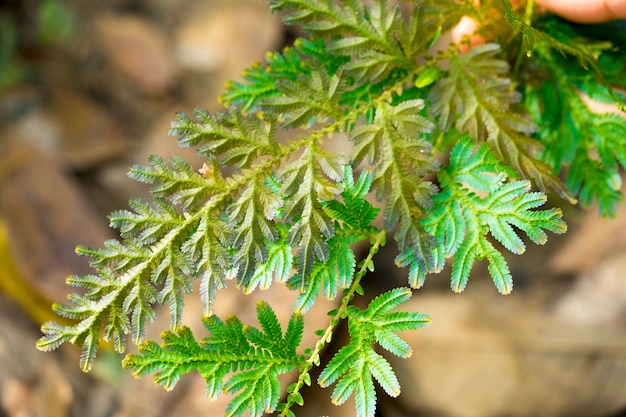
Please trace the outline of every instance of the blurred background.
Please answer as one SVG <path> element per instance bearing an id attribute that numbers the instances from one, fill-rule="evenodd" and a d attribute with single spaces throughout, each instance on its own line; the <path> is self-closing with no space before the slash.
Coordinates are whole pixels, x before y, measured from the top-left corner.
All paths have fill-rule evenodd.
<path id="1" fill-rule="evenodd" d="M 70 288 L 64 283 L 67 275 L 91 273 L 86 261 L 73 253 L 76 244 L 101 247 L 104 240 L 116 237 L 105 216 L 114 210 L 126 208 L 129 197 L 149 198 L 147 187 L 127 178 L 126 173 L 132 164 L 145 164 L 150 154 L 183 156 L 200 167 L 194 151 L 179 149 L 167 132 L 176 111 L 192 112 L 194 106 L 219 111 L 217 98 L 227 80 L 240 79 L 241 70 L 264 58 L 266 51 L 280 50 L 297 36 L 292 28 L 285 28 L 263 0 L 106 0 L 0 0 L 0 417 L 102 417 L 221 416 L 229 399 L 206 400 L 204 382 L 196 375 L 188 375 L 168 394 L 149 379 L 136 380 L 119 366 L 121 358 L 104 347 L 91 374 L 82 374 L 78 368 L 79 348 L 67 345 L 48 355 L 35 350 L 41 322 L 54 319 L 49 306 L 52 301 L 64 302 Z M 626 416 L 626 207 L 620 205 L 616 219 L 597 219 L 597 209 L 585 213 L 571 206 L 564 215 L 571 229 L 563 236 L 551 235 L 547 246 L 528 245 L 528 254 L 509 259 L 516 287 L 511 296 L 499 296 L 483 265 L 475 267 L 467 290 L 460 296 L 449 291 L 449 270 L 430 278 L 412 299 L 410 308 L 432 315 L 433 327 L 403 335 L 415 350 L 410 361 L 390 358 L 404 391 L 396 401 L 379 394 L 379 417 Z M 306 406 L 296 410 L 298 416 L 354 416 L 353 403 L 338 407 L 330 405 L 331 389 L 314 389 L 304 394 Z M 394 269 L 392 243 L 376 258 L 377 272 L 366 279 L 372 291 L 406 283 L 407 271 Z M 239 297 L 236 289 L 224 291 L 217 303 L 218 315 L 237 314 L 245 322 L 254 322 L 254 302 Z M 254 294 L 254 298 L 268 300 L 286 322 L 294 297 L 276 285 L 268 292 Z M 188 298 L 184 320 L 201 337 L 201 305 L 196 296 Z M 325 304 L 306 315 L 308 342 L 312 343 L 312 330 L 326 326 Z M 165 310 L 147 337 L 157 338 L 170 321 Z M 341 334 L 327 352 L 341 348 Z"/>

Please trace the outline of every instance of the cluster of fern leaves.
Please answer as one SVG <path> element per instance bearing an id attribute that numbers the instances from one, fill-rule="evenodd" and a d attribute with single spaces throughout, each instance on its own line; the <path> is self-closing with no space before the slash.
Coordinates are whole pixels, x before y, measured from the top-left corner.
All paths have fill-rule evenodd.
<path id="1" fill-rule="evenodd" d="M 373 417 L 376 405 L 374 380 L 392 397 L 401 393 L 395 374 L 376 346 L 400 357 L 409 357 L 412 349 L 396 333 L 425 326 L 431 321 L 426 314 L 397 310 L 430 273 L 440 272 L 449 259 L 452 266 L 451 288 L 460 293 L 466 286 L 474 262 L 485 259 L 497 290 L 506 295 L 512 290 L 512 277 L 502 251 L 520 254 L 526 250 L 520 232 L 539 245 L 546 242 L 547 232 L 562 233 L 566 228 L 559 208 L 540 209 L 552 191 L 566 200 L 588 206 L 597 201 L 603 214 L 612 214 L 615 203 L 621 199 L 619 169 L 626 166 L 626 119 L 616 114 L 593 115 L 580 95 L 624 106 L 625 97 L 611 86 L 626 87 L 625 31 L 604 31 L 599 41 L 593 28 L 578 27 L 552 16 L 535 14 L 532 1 L 512 7 L 506 0 L 484 0 L 477 9 L 471 0 L 419 0 L 392 5 L 383 0 L 374 0 L 369 7 L 359 0 L 270 0 L 270 8 L 283 14 L 285 23 L 299 26 L 305 35 L 283 51 L 268 54 L 265 64 L 256 64 L 244 72 L 244 81 L 229 83 L 222 98 L 225 111 L 215 114 L 198 109 L 193 116 L 178 114 L 171 131 L 182 147 L 195 147 L 206 162 L 199 171 L 181 158 L 150 157 L 149 166 L 132 167 L 131 178 L 152 184 L 152 201 L 131 200 L 130 209 L 111 213 L 110 224 L 119 230 L 121 240 L 106 241 L 103 249 L 79 247 L 77 252 L 90 258 L 96 274 L 67 278 L 81 292 L 69 295 L 70 305 L 54 305 L 56 313 L 77 321 L 72 327 L 46 322 L 38 347 L 49 351 L 66 342 L 82 345 L 81 368 L 91 369 L 100 340 L 112 340 L 117 351 L 124 353 L 127 333 L 140 348 L 139 353 L 127 356 L 123 365 L 140 377 L 152 372 L 156 382 L 171 390 L 182 375 L 195 370 L 206 380 L 208 397 L 233 394 L 227 416 L 257 416 L 278 411 L 281 416 L 294 416 L 293 405 L 303 403 L 300 388 L 311 383 L 310 370 L 320 365 L 319 386 L 335 386 L 331 399 L 338 405 L 354 394 L 358 417 Z M 235 285 L 245 293 L 282 284 L 299 294 L 285 333 L 268 303 L 257 306 L 260 329 L 244 324 L 234 315 L 223 320 L 212 314 L 214 300 L 227 285 Z M 396 264 L 407 271 L 409 285 L 377 295 L 363 311 L 349 303 L 364 290 L 360 283 L 374 267 L 373 256 L 391 235 L 399 248 Z M 457 45 L 447 45 L 433 53 L 433 44 L 465 15 L 480 21 L 489 42 L 462 54 Z M 339 300 L 315 346 L 300 347 L 305 314 L 320 296 Z M 193 280 L 199 280 L 208 335 L 198 341 L 181 322 L 185 296 L 193 290 Z M 169 305 L 172 330 L 164 332 L 162 344 L 144 340 L 144 331 L 159 304 Z M 319 355 L 341 320 L 347 320 L 350 339 L 333 357 L 323 361 Z M 348 137 L 352 149 L 348 154 L 330 150 L 324 143 Z M 278 375 L 296 370 L 297 381 L 281 391 Z M 359 261 L 352 250 L 357 242 L 369 243 L 369 254 Z"/>

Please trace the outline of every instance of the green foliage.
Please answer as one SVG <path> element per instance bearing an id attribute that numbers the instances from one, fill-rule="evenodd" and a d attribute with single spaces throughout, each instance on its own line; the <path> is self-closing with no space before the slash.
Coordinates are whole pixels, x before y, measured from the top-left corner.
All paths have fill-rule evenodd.
<path id="1" fill-rule="evenodd" d="M 376 396 L 373 383 L 374 378 L 389 396 L 395 397 L 400 394 L 400 386 L 390 365 L 385 358 L 375 351 L 371 344 L 376 342 L 383 348 L 397 356 L 407 358 L 411 356 L 412 348 L 394 332 L 420 328 L 430 324 L 430 318 L 424 314 L 412 312 L 394 312 L 393 310 L 411 297 L 411 291 L 406 288 L 397 288 L 376 297 L 363 312 L 352 305 L 348 308 L 347 315 L 350 337 L 350 343 L 339 350 L 323 370 L 318 379 L 320 386 L 325 387 L 337 383 L 332 395 L 332 402 L 337 405 L 343 404 L 350 395 L 355 394 L 358 415 L 374 416 Z"/>
<path id="2" fill-rule="evenodd" d="M 599 55 L 604 49 L 608 49 L 606 42 L 601 45 L 587 41 L 576 30 L 569 28 L 561 29 L 565 24 L 555 19 L 544 19 L 541 23 L 550 32 L 555 32 L 565 39 L 587 47 L 598 59 L 593 71 L 586 71 L 580 67 L 571 65 L 565 57 L 548 53 L 545 49 L 538 50 L 537 64 L 556 75 L 552 79 L 528 85 L 526 93 L 527 108 L 538 125 L 543 127 L 538 131 L 538 136 L 545 145 L 542 157 L 552 168 L 555 173 L 566 172 L 566 183 L 572 192 L 578 194 L 582 207 L 590 207 L 596 200 L 601 214 L 611 216 L 615 214 L 614 205 L 624 199 L 620 190 L 621 183 L 619 168 L 625 166 L 624 136 L 626 132 L 626 120 L 618 115 L 610 113 L 601 115 L 592 112 L 581 99 L 580 92 L 603 103 L 626 103 L 626 94 L 612 90 L 612 84 L 620 86 L 624 82 L 622 76 L 616 77 L 616 72 L 623 72 L 626 59 L 612 51 Z M 626 38 L 622 38 L 620 44 L 626 47 Z"/>
<path id="3" fill-rule="evenodd" d="M 464 136 L 451 151 L 449 165 L 438 173 L 440 183 L 445 191 L 434 197 L 435 203 L 430 213 L 423 221 L 427 230 L 443 244 L 434 248 L 433 258 L 437 259 L 441 269 L 446 258 L 454 256 L 451 285 L 454 292 L 464 291 L 474 260 L 486 258 L 489 263 L 489 271 L 498 290 L 504 294 L 510 293 L 513 285 L 512 277 L 503 255 L 487 238 L 488 233 L 508 250 L 521 255 L 525 250 L 525 245 L 512 226 L 524 231 L 535 244 L 546 244 L 547 236 L 543 229 L 558 233 L 564 233 L 567 227 L 561 219 L 561 209 L 531 210 L 546 203 L 546 196 L 538 192 L 530 192 L 531 184 L 527 181 L 507 181 L 507 169 L 489 150 L 484 144 L 476 149 L 468 137 Z"/>
<path id="4" fill-rule="evenodd" d="M 365 198 L 372 184 L 372 176 L 364 170 L 355 183 L 351 168 L 346 165 L 344 179 L 339 185 L 344 187 L 341 193 L 344 202 L 337 200 L 323 201 L 322 205 L 327 215 L 334 220 L 335 234 L 328 242 L 329 252 L 328 259 L 324 261 L 319 261 L 314 264 L 307 280 L 303 281 L 295 274 L 286 284 L 291 289 L 301 291 L 295 305 L 296 311 L 306 312 L 313 304 L 321 288 L 325 298 L 331 300 L 336 298 L 340 288 L 348 288 L 352 284 L 356 263 L 356 258 L 350 246 L 360 241 L 372 238 L 378 231 L 370 225 L 380 210 L 373 207 Z"/>
<path id="5" fill-rule="evenodd" d="M 173 389 L 181 376 L 192 371 L 197 371 L 207 382 L 207 398 L 214 399 L 223 393 L 236 394 L 226 409 L 226 416 L 240 416 L 246 410 L 251 417 L 273 412 L 277 407 L 280 395 L 279 375 L 283 374 L 297 368 L 304 359 L 295 352 L 302 338 L 303 326 L 302 316 L 296 313 L 291 318 L 283 337 L 280 325 L 274 312 L 266 302 L 260 302 L 257 306 L 257 316 L 262 329 L 244 325 L 236 316 L 229 316 L 224 322 L 215 316 L 207 317 L 202 321 L 211 335 L 197 342 L 189 328 L 182 326 L 176 332 L 166 331 L 162 334 L 163 342 L 161 346 L 151 341 L 144 342 L 139 348 L 139 354 L 128 355 L 123 362 L 124 367 L 132 370 L 135 376 L 141 377 L 155 371 L 154 381 L 168 390 Z"/>
<path id="6" fill-rule="evenodd" d="M 269 7 L 283 14 L 286 23 L 300 26 L 305 35 L 283 51 L 268 53 L 264 64 L 257 63 L 243 73 L 243 82 L 229 82 L 221 99 L 226 108 L 215 115 L 199 108 L 192 117 L 179 112 L 170 132 L 182 147 L 195 147 L 206 162 L 197 168 L 180 158 L 150 157 L 148 166 L 133 166 L 130 177 L 152 185 L 152 202 L 132 199 L 128 209 L 111 213 L 110 224 L 119 230 L 120 239 L 105 242 L 103 249 L 79 247 L 77 252 L 90 258 L 95 274 L 67 280 L 82 291 L 69 295 L 69 305 L 54 305 L 55 312 L 76 321 L 72 326 L 46 322 L 38 347 L 49 351 L 66 342 L 82 345 L 81 368 L 91 369 L 100 339 L 112 340 L 117 351 L 124 353 L 127 333 L 141 349 L 123 361 L 138 376 L 154 373 L 156 382 L 170 390 L 184 374 L 196 370 L 206 379 L 208 397 L 233 394 L 227 416 L 277 414 L 294 417 L 293 407 L 303 404 L 302 387 L 311 384 L 311 369 L 320 367 L 319 385 L 335 385 L 331 400 L 338 405 L 354 394 L 358 417 L 374 417 L 376 402 L 374 379 L 391 397 L 400 394 L 398 379 L 379 349 L 404 358 L 412 349 L 395 332 L 416 329 L 430 323 L 427 314 L 395 310 L 412 295 L 407 287 L 378 294 L 364 311 L 350 304 L 368 288 L 361 284 L 375 268 L 375 255 L 392 235 L 398 247 L 397 266 L 407 269 L 407 286 L 420 288 L 429 274 L 442 272 L 447 261 L 452 265 L 451 288 L 463 292 L 475 262 L 485 259 L 497 290 L 507 295 L 514 281 L 505 253 L 522 254 L 528 243 L 545 244 L 549 232 L 562 234 L 566 229 L 560 207 L 540 209 L 552 191 L 571 204 L 578 200 L 586 207 L 597 201 L 601 214 L 611 214 L 621 197 L 619 170 L 626 167 L 626 119 L 616 114 L 595 115 L 584 105 L 580 92 L 606 103 L 625 104 L 626 97 L 612 86 L 624 87 L 624 38 L 614 34 L 606 38 L 553 17 L 535 15 L 532 2 L 513 9 L 507 1 L 488 0 L 477 10 L 471 0 L 421 0 L 399 6 L 376 0 L 370 5 L 354 0 L 272 0 Z M 228 285 L 236 285 L 244 294 L 282 284 L 298 294 L 285 334 L 267 303 L 257 305 L 259 329 L 242 324 L 234 315 L 223 321 L 212 314 L 214 301 Z M 465 15 L 471 15 L 498 32 L 496 38 L 463 54 L 455 44 L 433 53 L 432 44 Z M 306 314 L 321 296 L 336 303 L 314 346 L 300 346 Z M 199 341 L 181 321 L 185 300 L 194 290 L 197 279 L 209 335 Z M 145 326 L 155 319 L 158 304 L 169 306 L 171 330 L 163 332 L 163 345 L 144 340 Z M 322 354 L 342 320 L 348 320 L 349 340 L 332 359 Z M 282 390 L 277 376 L 296 369 L 296 381 Z M 345 154 L 327 142 L 349 140 Z M 370 248 L 363 259 L 356 248 Z"/>

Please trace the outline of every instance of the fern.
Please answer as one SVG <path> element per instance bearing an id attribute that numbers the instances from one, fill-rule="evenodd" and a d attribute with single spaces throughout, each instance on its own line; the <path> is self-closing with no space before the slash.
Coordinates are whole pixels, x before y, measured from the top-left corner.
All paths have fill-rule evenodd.
<path id="1" fill-rule="evenodd" d="M 396 332 L 417 329 L 431 322 L 426 314 L 397 310 L 412 294 L 408 288 L 396 288 L 382 294 L 372 294 L 373 301 L 363 311 L 350 304 L 368 288 L 362 283 L 375 268 L 375 256 L 390 235 L 398 246 L 397 266 L 406 269 L 408 287 L 420 288 L 429 274 L 440 273 L 447 261 L 452 264 L 451 288 L 458 293 L 466 288 L 474 264 L 484 258 L 497 290 L 506 295 L 513 289 L 513 278 L 504 253 L 523 254 L 527 243 L 545 244 L 549 233 L 566 231 L 560 207 L 540 208 L 553 191 L 569 203 L 579 202 L 586 207 L 597 201 L 602 215 L 611 215 L 621 198 L 619 170 L 626 167 L 626 119 L 617 114 L 595 115 L 584 105 L 579 93 L 623 107 L 626 96 L 612 86 L 626 87 L 623 75 L 626 64 L 623 35 L 574 26 L 555 17 L 536 15 L 532 1 L 513 7 L 505 0 L 486 0 L 480 9 L 470 0 L 420 0 L 399 6 L 376 0 L 368 4 L 353 0 L 272 0 L 271 9 L 282 14 L 286 23 L 300 26 L 304 37 L 244 71 L 242 82 L 229 82 L 221 99 L 226 108 L 215 114 L 198 108 L 192 115 L 178 113 L 170 131 L 181 147 L 195 147 L 205 163 L 198 171 L 182 158 L 151 156 L 147 166 L 134 166 L 128 175 L 152 186 L 151 201 L 132 199 L 127 209 L 111 213 L 110 224 L 119 231 L 120 239 L 107 241 L 102 249 L 79 247 L 76 252 L 89 258 L 95 273 L 66 280 L 79 291 L 69 295 L 69 305 L 55 304 L 54 310 L 75 324 L 45 323 L 38 348 L 51 351 L 66 342 L 82 345 L 81 369 L 90 371 L 101 339 L 112 340 L 117 352 L 124 352 L 128 333 L 141 350 L 123 360 L 138 378 L 152 373 L 157 383 L 170 390 L 185 373 L 196 371 L 207 381 L 207 397 L 233 394 L 227 416 L 262 416 L 265 412 L 294 417 L 294 407 L 303 404 L 302 387 L 311 384 L 312 369 L 320 367 L 319 386 L 335 385 L 331 398 L 337 405 L 354 395 L 357 417 L 374 417 L 376 403 L 375 382 L 392 398 L 401 392 L 395 373 L 377 349 L 408 358 L 412 350 Z M 282 284 L 299 294 L 284 334 L 272 309 L 262 301 L 257 307 L 259 330 L 232 316 L 222 320 L 213 315 L 213 302 L 228 285 L 237 286 L 244 294 Z M 462 55 L 454 44 L 434 54 L 430 47 L 465 15 L 471 16 L 497 35 L 493 40 Z M 337 302 L 313 346 L 300 346 L 306 314 L 320 297 Z M 180 323 L 185 300 L 192 292 L 198 280 L 208 336 L 199 339 Z M 158 304 L 169 306 L 171 329 L 164 332 L 162 345 L 144 339 L 146 325 L 155 319 Z M 333 358 L 324 358 L 324 351 L 342 320 L 347 320 L 349 339 Z M 325 145 L 347 137 L 350 148 L 345 154 Z M 289 386 L 281 387 L 277 376 L 294 371 L 298 374 Z M 355 245 L 370 246 L 364 259 L 356 255 Z"/>
<path id="2" fill-rule="evenodd" d="M 274 312 L 266 302 L 260 302 L 257 306 L 257 316 L 262 329 L 242 324 L 238 318 L 230 316 L 224 322 L 215 316 L 204 318 L 203 323 L 212 336 L 204 337 L 198 344 L 188 327 L 180 327 L 176 333 L 168 331 L 162 335 L 163 346 L 149 341 L 139 346 L 139 354 L 128 355 L 124 360 L 124 367 L 132 370 L 134 375 L 140 377 L 155 371 L 154 381 L 168 390 L 173 389 L 181 376 L 195 370 L 207 381 L 207 398 L 214 399 L 223 393 L 236 394 L 226 409 L 226 416 L 241 416 L 245 410 L 252 416 L 258 417 L 265 413 L 271 413 L 276 409 L 280 396 L 280 384 L 277 376 L 298 368 L 304 358 L 295 351 L 300 342 L 303 330 L 303 320 L 301 315 L 295 313 L 291 318 L 284 335 Z"/>
<path id="3" fill-rule="evenodd" d="M 376 217 L 379 210 L 373 207 L 365 198 L 372 183 L 372 176 L 364 171 L 355 183 L 351 168 L 346 165 L 344 179 L 340 184 L 344 188 L 341 194 L 344 201 L 332 200 L 322 202 L 324 210 L 335 222 L 335 235 L 328 241 L 329 251 L 329 258 L 325 261 L 319 261 L 314 264 L 308 279 L 304 284 L 296 274 L 287 282 L 287 286 L 292 289 L 301 291 L 295 306 L 296 311 L 306 312 L 313 304 L 321 288 L 325 298 L 331 300 L 336 298 L 340 288 L 350 288 L 356 266 L 356 257 L 350 246 L 360 241 L 374 237 L 378 231 L 370 224 Z"/>
<path id="4" fill-rule="evenodd" d="M 512 226 L 525 232 L 534 243 L 543 244 L 548 240 L 543 228 L 559 234 L 565 232 L 567 226 L 561 219 L 561 209 L 531 210 L 546 203 L 546 195 L 536 192 L 530 192 L 530 183 L 526 181 L 507 182 L 507 170 L 484 144 L 476 149 L 469 138 L 463 137 L 451 151 L 449 165 L 439 172 L 439 179 L 446 191 L 435 196 L 435 205 L 430 214 L 423 221 L 427 230 L 441 242 L 432 258 L 439 259 L 439 269 L 446 258 L 455 257 L 452 267 L 452 288 L 456 293 L 464 290 L 473 264 L 476 259 L 486 258 L 489 263 L 489 271 L 499 292 L 507 295 L 512 289 L 512 277 L 503 255 L 487 238 L 487 232 L 508 250 L 517 254 L 525 253 L 525 245 Z"/>
<path id="5" fill-rule="evenodd" d="M 603 102 L 610 102 L 616 99 L 623 103 L 626 99 L 626 94 L 611 91 L 610 87 L 596 81 L 597 69 L 592 73 L 575 68 L 568 77 L 569 82 L 563 82 L 564 68 L 571 67 L 571 63 L 564 57 L 550 55 L 540 49 L 537 62 L 544 68 L 548 68 L 559 76 L 538 86 L 533 84 L 528 86 L 527 97 L 527 105 L 533 117 L 539 125 L 549 127 L 538 132 L 540 138 L 547 145 L 542 158 L 552 166 L 555 173 L 567 170 L 566 183 L 571 190 L 579 195 L 581 204 L 587 208 L 596 200 L 602 215 L 614 215 L 614 205 L 622 199 L 618 169 L 624 162 L 623 138 L 626 131 L 626 122 L 623 117 L 613 114 L 598 115 L 591 112 L 583 102 L 578 92 L 582 91 Z M 624 65 L 625 60 L 611 55 L 612 65 Z M 569 30 L 564 33 L 571 39 L 579 39 L 575 31 Z M 547 22 L 554 32 L 559 24 L 555 22 Z M 615 78 L 610 70 L 608 74 L 612 83 Z M 594 50 L 596 56 L 600 50 Z"/>
<path id="6" fill-rule="evenodd" d="M 340 349 L 324 368 L 318 379 L 320 386 L 325 387 L 337 382 L 332 398 L 333 403 L 339 405 L 344 403 L 353 392 L 356 398 L 357 415 L 374 415 L 376 397 L 373 382 L 374 378 L 389 396 L 395 397 L 400 394 L 400 386 L 387 360 L 373 349 L 372 344 L 376 341 L 386 350 L 400 357 L 407 358 L 411 356 L 412 350 L 406 342 L 396 335 L 396 331 L 410 330 L 424 327 L 430 323 L 430 319 L 427 315 L 411 312 L 392 312 L 396 307 L 411 297 L 410 289 L 396 288 L 375 298 L 363 312 L 352 305 L 347 311 L 350 340 L 348 345 Z"/>

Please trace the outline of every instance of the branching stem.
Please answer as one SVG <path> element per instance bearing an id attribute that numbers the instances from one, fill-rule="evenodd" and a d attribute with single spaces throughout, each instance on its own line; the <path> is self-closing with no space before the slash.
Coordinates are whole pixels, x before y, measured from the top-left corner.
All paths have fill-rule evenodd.
<path id="1" fill-rule="evenodd" d="M 287 417 L 290 409 L 297 401 L 300 396 L 299 392 L 307 381 L 310 383 L 310 378 L 309 371 L 315 366 L 319 366 L 321 350 L 331 341 L 333 333 L 340 320 L 346 318 L 347 314 L 348 306 L 360 288 L 360 282 L 368 270 L 373 270 L 373 257 L 385 243 L 387 231 L 381 230 L 371 238 L 371 246 L 367 257 L 360 263 L 360 267 L 356 274 L 351 286 L 345 293 L 342 299 L 341 306 L 332 317 L 328 326 L 323 334 L 316 343 L 315 347 L 304 364 L 301 370 L 297 381 L 293 387 L 293 391 L 289 393 L 284 407 L 278 417 Z"/>

